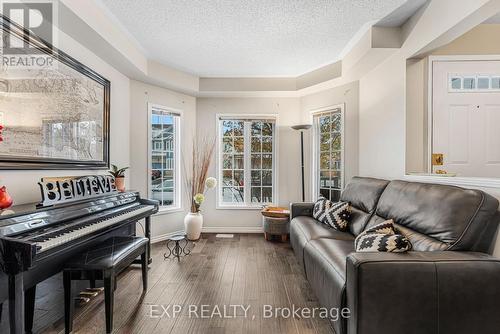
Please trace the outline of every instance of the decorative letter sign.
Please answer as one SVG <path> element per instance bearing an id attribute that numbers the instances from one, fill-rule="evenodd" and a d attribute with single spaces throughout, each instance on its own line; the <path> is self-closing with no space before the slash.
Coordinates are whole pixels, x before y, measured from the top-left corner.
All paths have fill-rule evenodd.
<path id="1" fill-rule="evenodd" d="M 56 204 L 81 200 L 94 197 L 105 194 L 117 192 L 114 178 L 109 175 L 98 175 L 96 176 L 89 176 L 70 178 L 52 179 L 46 180 L 42 178 L 41 182 L 38 182 L 41 191 L 42 201 L 38 206 L 44 207 Z"/>

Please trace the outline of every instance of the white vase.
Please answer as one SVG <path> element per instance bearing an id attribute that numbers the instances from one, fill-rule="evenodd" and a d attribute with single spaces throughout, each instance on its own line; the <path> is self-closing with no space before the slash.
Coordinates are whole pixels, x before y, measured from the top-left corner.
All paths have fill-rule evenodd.
<path id="1" fill-rule="evenodd" d="M 185 216 L 184 220 L 185 232 L 187 236 L 188 240 L 195 241 L 193 240 L 198 240 L 200 237 L 203 224 L 203 217 L 201 213 L 199 212 L 196 213 L 190 212 Z"/>

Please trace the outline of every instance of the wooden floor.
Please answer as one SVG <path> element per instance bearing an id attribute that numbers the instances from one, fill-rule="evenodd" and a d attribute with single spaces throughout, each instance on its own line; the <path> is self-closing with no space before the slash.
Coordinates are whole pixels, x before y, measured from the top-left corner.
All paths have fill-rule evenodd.
<path id="1" fill-rule="evenodd" d="M 115 295 L 114 332 L 119 333 L 287 333 L 332 333 L 328 321 L 320 318 L 310 319 L 288 318 L 264 319 L 262 315 L 263 304 L 278 307 L 319 307 L 288 243 L 267 242 L 261 234 L 240 234 L 231 239 L 216 238 L 214 234 L 206 234 L 193 249 L 192 254 L 178 262 L 163 259 L 164 243 L 155 244 L 152 249 L 153 261 L 149 273 L 149 289 L 145 295 L 142 291 L 140 267 L 129 269 L 120 275 Z M 38 285 L 34 333 L 64 333 L 62 278 L 58 275 Z M 101 294 L 85 306 L 77 309 L 74 324 L 74 333 L 105 333 L 103 295 Z M 243 317 L 243 311 L 238 312 L 239 317 L 228 319 L 214 318 L 204 319 L 188 316 L 188 305 L 197 305 L 201 317 L 200 305 L 209 305 L 210 314 L 215 306 L 236 305 L 249 305 L 248 318 Z M 181 305 L 183 311 L 175 317 L 149 317 L 152 306 L 155 314 L 161 314 L 161 307 L 151 305 Z M 6 306 L 0 329 L 0 333 L 8 333 L 6 317 Z"/>

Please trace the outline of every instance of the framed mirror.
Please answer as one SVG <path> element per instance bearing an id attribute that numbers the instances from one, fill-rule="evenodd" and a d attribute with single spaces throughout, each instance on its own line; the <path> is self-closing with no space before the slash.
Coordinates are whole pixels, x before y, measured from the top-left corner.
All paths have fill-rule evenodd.
<path id="1" fill-rule="evenodd" d="M 0 169 L 101 169 L 108 168 L 109 158 L 110 82 L 102 76 L 73 58 L 2 15 L 0 15 L 3 51 L 0 73 Z M 12 45 L 20 45 L 11 55 Z"/>

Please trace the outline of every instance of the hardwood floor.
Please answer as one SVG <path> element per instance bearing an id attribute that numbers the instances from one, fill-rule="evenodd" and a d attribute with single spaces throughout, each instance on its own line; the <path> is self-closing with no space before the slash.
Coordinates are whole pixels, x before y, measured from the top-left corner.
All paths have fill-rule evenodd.
<path id="1" fill-rule="evenodd" d="M 316 300 L 288 243 L 267 242 L 261 234 L 237 234 L 231 239 L 216 238 L 214 234 L 205 234 L 194 248 L 191 255 L 182 259 L 180 263 L 176 261 L 163 259 L 164 243 L 155 244 L 152 249 L 153 261 L 149 273 L 149 290 L 143 295 L 140 266 L 131 268 L 120 275 L 115 295 L 114 328 L 115 333 L 271 333 L 332 333 L 328 320 L 317 318 L 263 318 L 263 305 L 278 307 L 319 307 Z M 64 333 L 62 277 L 58 275 L 38 285 L 34 333 Z M 77 308 L 73 327 L 75 333 L 105 333 L 103 293 L 83 307 Z M 230 305 L 250 306 L 247 319 L 241 307 L 237 308 L 237 317 L 229 318 L 218 317 L 202 318 L 201 305 L 207 305 L 207 315 L 213 312 L 216 305 L 222 313 L 225 304 L 228 316 L 235 315 Z M 172 306 L 167 310 L 170 316 L 159 317 L 163 312 L 161 305 L 166 308 L 171 304 L 183 309 L 173 318 Z M 8 333 L 5 305 L 0 333 Z"/>

